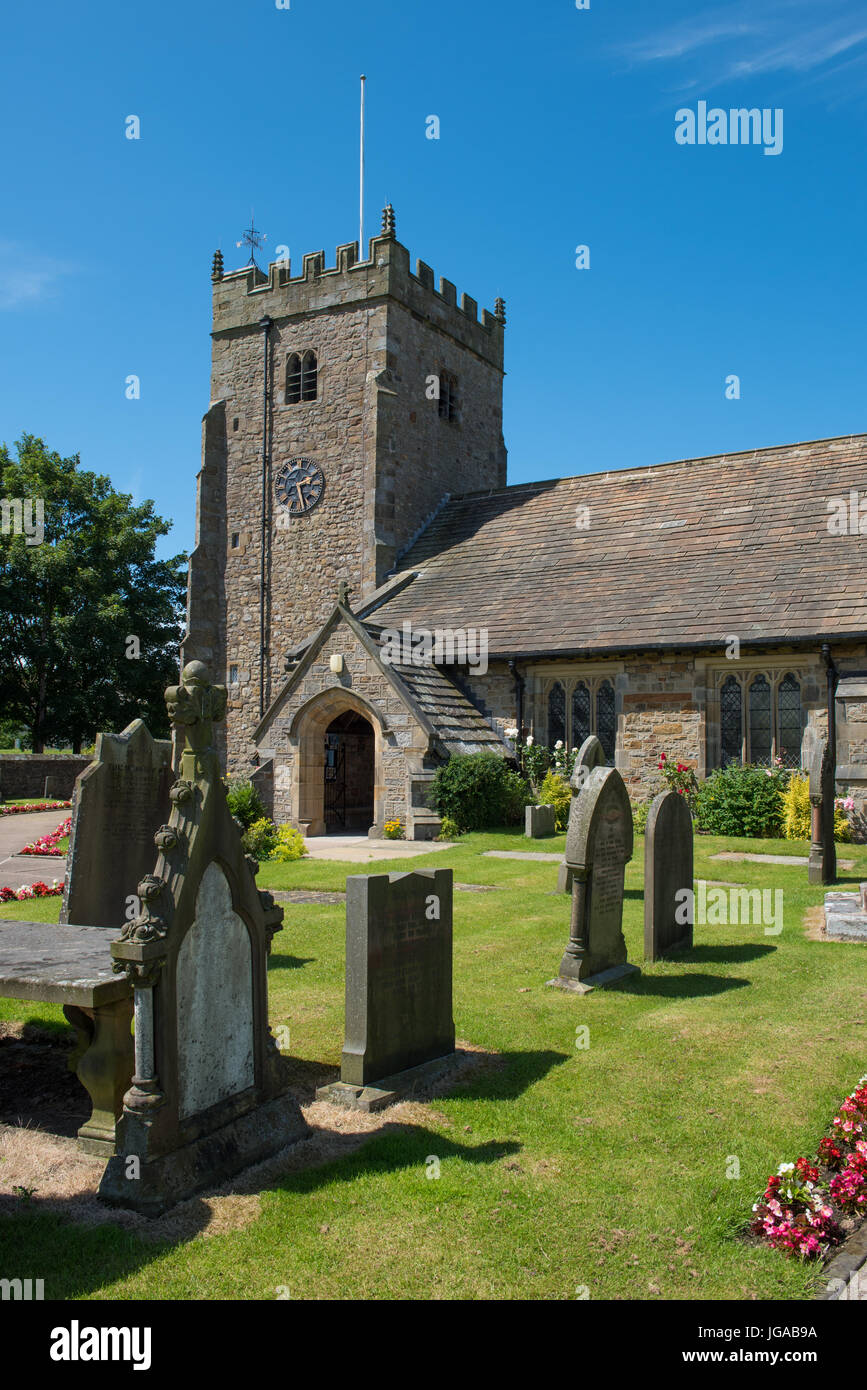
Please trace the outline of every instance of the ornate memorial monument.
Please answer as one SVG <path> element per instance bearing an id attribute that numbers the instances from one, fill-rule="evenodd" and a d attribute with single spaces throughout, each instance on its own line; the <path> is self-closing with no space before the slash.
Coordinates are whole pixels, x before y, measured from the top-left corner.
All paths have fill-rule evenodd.
<path id="1" fill-rule="evenodd" d="M 252 867 L 245 857 L 238 827 L 230 814 L 212 739 L 212 723 L 225 717 L 226 687 L 211 685 L 203 664 L 194 661 L 184 668 L 181 684 L 165 691 L 170 719 L 186 735 L 179 780 L 171 787 L 172 814 L 153 836 L 159 852 L 154 870 L 137 885 L 142 910 L 112 945 L 115 971 L 128 975 L 134 987 L 135 1031 L 135 1074 L 124 1098 L 122 1134 L 117 1155 L 110 1160 L 98 1191 L 104 1201 L 155 1215 L 205 1186 L 220 1182 L 308 1133 L 297 1102 L 287 1094 L 282 1062 L 268 1025 L 266 964 L 271 938 L 283 918 L 270 896 L 257 891 Z"/>
<path id="2" fill-rule="evenodd" d="M 633 826 L 631 808 L 625 785 L 617 769 L 597 766 L 590 774 L 570 818 L 567 834 L 565 861 L 572 873 L 572 906 L 570 939 L 560 965 L 559 976 L 547 983 L 582 994 L 638 970 L 628 962 L 622 922 L 625 865 L 633 854 Z"/>

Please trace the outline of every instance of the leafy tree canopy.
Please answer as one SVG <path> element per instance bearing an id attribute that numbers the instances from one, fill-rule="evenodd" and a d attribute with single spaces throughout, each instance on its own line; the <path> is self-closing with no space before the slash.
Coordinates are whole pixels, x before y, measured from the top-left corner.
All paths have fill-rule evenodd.
<path id="1" fill-rule="evenodd" d="M 0 450 L 0 717 L 21 720 L 31 730 L 33 751 L 41 751 L 47 742 L 78 748 L 101 730 L 119 731 L 135 718 L 142 717 L 155 737 L 168 732 L 162 689 L 177 678 L 185 580 L 186 554 L 159 561 L 155 557 L 156 540 L 168 534 L 172 524 L 156 514 L 150 499 L 135 506 L 130 495 L 115 492 L 108 477 L 81 470 L 79 455 L 64 458 L 48 449 L 40 438 L 26 434 L 15 445 L 15 458 L 4 444 Z M 44 539 L 39 542 L 39 502 L 43 510 Z"/>

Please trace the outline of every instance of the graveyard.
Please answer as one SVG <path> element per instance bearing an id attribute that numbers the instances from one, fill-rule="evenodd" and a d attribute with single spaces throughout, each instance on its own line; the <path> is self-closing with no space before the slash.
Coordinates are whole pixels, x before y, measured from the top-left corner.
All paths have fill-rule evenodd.
<path id="1" fill-rule="evenodd" d="M 267 965 L 270 1025 L 288 1062 L 289 1088 L 313 1134 L 308 1140 L 153 1219 L 95 1212 L 92 1188 L 103 1163 L 94 1157 L 65 1180 L 58 1155 L 16 1159 L 4 1148 L 0 1244 L 6 1268 L 14 1251 L 23 1275 L 51 1268 L 58 1298 L 621 1299 L 625 1300 L 760 1299 L 802 1300 L 815 1296 L 822 1268 L 758 1245 L 747 1234 L 751 1208 L 779 1163 L 815 1147 L 840 1097 L 862 1073 L 867 1000 L 860 946 L 820 941 L 808 926 L 823 898 L 801 865 L 716 861 L 718 852 L 804 856 L 806 843 L 696 836 L 695 880 L 784 890 L 784 930 L 767 936 L 761 925 L 695 925 L 693 944 L 654 962 L 646 959 L 643 836 L 625 865 L 623 927 L 628 959 L 641 970 L 583 996 L 546 986 L 569 938 L 569 897 L 557 892 L 557 860 L 566 850 L 565 834 L 531 842 L 518 830 L 466 835 L 453 847 L 413 859 L 413 872 L 451 872 L 453 883 L 455 1069 L 375 1114 L 345 1109 L 315 1095 L 338 1080 L 344 1043 L 345 905 L 341 899 L 355 866 L 323 859 L 261 865 L 256 886 L 276 896 L 285 916 Z M 69 1029 L 59 1005 L 0 999 L 0 1021 L 59 1041 Z M 3 906 L 0 921 L 57 921 L 61 905 L 57 898 Z M 867 849 L 851 845 L 837 886 L 854 888 L 867 874 Z M 371 866 L 377 876 L 406 872 L 398 858 Z M 551 856 L 545 861 L 492 857 L 539 850 Z"/>

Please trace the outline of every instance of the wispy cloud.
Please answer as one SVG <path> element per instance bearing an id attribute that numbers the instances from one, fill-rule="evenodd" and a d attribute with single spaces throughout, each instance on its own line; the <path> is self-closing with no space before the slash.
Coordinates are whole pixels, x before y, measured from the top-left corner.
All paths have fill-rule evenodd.
<path id="1" fill-rule="evenodd" d="M 56 294 L 62 277 L 71 268 L 68 264 L 13 242 L 0 242 L 0 310 L 5 310 L 31 306 L 49 299 Z"/>
<path id="2" fill-rule="evenodd" d="M 730 81 L 775 73 L 846 83 L 853 89 L 863 90 L 864 73 L 859 60 L 867 43 L 867 24 L 862 0 L 834 0 L 834 4 L 815 0 L 770 0 L 757 15 L 756 0 L 735 0 L 723 18 L 712 14 L 691 18 L 652 32 L 624 46 L 622 52 L 634 65 L 665 64 L 672 66 L 681 85 L 713 87 Z M 847 54 L 853 61 L 841 64 L 834 61 Z"/>

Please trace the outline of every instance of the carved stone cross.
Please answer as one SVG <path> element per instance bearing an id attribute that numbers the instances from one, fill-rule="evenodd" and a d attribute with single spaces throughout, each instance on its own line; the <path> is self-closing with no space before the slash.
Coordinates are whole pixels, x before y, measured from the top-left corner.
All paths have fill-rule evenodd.
<path id="1" fill-rule="evenodd" d="M 185 737 L 185 751 L 201 754 L 212 748 L 213 732 L 213 723 L 225 719 L 228 692 L 225 686 L 211 684 L 207 669 L 202 662 L 192 661 L 183 668 L 180 685 L 167 688 L 165 695 L 169 718 L 172 724 L 183 728 Z"/>

